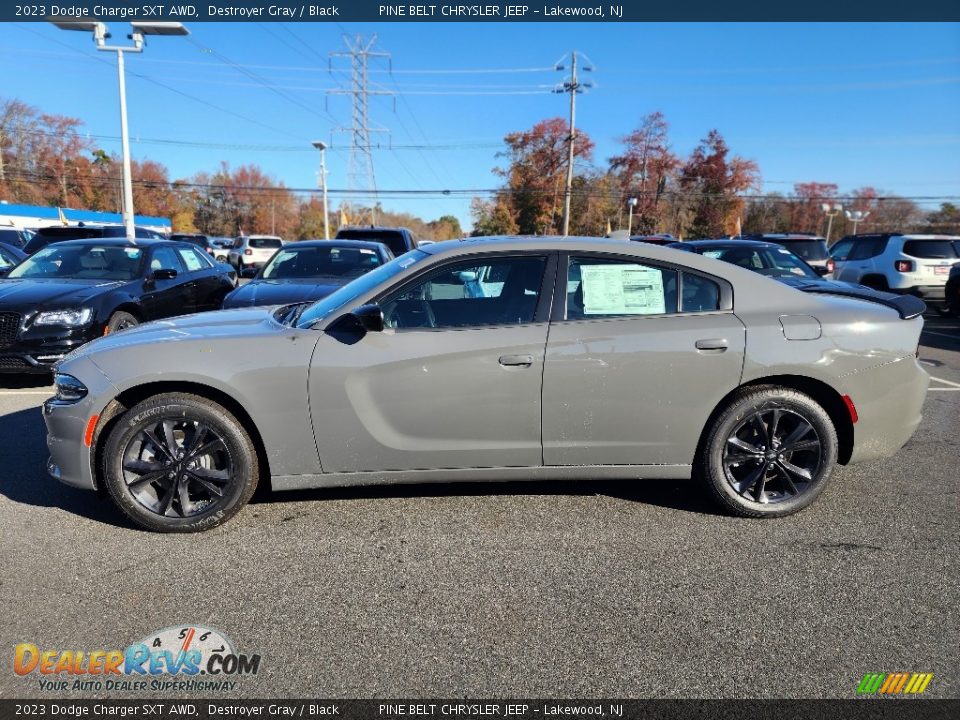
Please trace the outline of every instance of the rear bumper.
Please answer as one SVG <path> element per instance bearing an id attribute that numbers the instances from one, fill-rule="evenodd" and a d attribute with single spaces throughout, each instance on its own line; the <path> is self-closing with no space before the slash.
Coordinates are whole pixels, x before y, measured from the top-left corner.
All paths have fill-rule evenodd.
<path id="1" fill-rule="evenodd" d="M 844 384 L 858 411 L 859 420 L 854 426 L 854 445 L 850 462 L 854 463 L 888 457 L 896 453 L 913 435 L 922 420 L 922 410 L 930 378 L 914 357 L 910 356 L 885 365 L 845 377 Z"/>
<path id="2" fill-rule="evenodd" d="M 890 288 L 890 292 L 913 295 L 921 298 L 925 300 L 938 301 L 943 301 L 945 296 L 945 285 L 917 285 L 900 288 Z"/>

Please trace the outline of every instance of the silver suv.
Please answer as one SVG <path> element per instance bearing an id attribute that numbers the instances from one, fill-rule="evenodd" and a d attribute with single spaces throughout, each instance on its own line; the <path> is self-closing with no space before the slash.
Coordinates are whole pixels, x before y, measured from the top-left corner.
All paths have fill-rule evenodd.
<path id="1" fill-rule="evenodd" d="M 960 236 L 896 234 L 867 234 L 843 237 L 830 248 L 830 253 L 835 262 L 835 280 L 858 283 L 880 290 L 919 296 L 925 300 L 942 303 L 945 297 L 944 290 L 952 266 L 960 261 Z"/>
<path id="2" fill-rule="evenodd" d="M 263 266 L 285 242 L 280 237 L 269 235 L 250 235 L 248 236 L 241 236 L 236 239 L 228 255 L 228 262 L 236 268 L 239 274 L 249 269 L 255 269 Z"/>

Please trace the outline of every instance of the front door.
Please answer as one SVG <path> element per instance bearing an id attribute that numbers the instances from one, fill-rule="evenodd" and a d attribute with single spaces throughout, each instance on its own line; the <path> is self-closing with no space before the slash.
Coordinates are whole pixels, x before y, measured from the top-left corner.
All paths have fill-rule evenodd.
<path id="1" fill-rule="evenodd" d="M 453 260 L 387 293 L 380 301 L 387 327 L 383 332 L 369 332 L 353 343 L 327 332 L 317 344 L 309 379 L 311 411 L 323 472 L 338 472 L 541 466 L 541 386 L 554 262 L 546 254 L 486 256 Z"/>
<path id="2" fill-rule="evenodd" d="M 562 267 L 559 283 L 566 283 L 565 293 L 560 289 L 549 338 L 544 375 L 544 465 L 690 465 L 699 436 L 713 408 L 740 382 L 745 348 L 745 327 L 731 310 L 732 294 L 724 282 L 673 267 L 613 256 L 570 257 L 565 278 Z"/>

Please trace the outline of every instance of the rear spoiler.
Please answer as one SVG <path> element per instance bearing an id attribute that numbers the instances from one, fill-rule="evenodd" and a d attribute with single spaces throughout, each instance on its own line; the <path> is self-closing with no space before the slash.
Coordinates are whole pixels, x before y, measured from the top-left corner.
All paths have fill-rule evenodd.
<path id="1" fill-rule="evenodd" d="M 891 308 L 897 311 L 902 319 L 911 319 L 922 315 L 927 309 L 926 303 L 918 297 L 911 295 L 898 295 L 880 291 L 865 287 L 824 287 L 811 284 L 807 286 L 796 286 L 800 290 L 806 292 L 842 296 L 877 303 Z"/>

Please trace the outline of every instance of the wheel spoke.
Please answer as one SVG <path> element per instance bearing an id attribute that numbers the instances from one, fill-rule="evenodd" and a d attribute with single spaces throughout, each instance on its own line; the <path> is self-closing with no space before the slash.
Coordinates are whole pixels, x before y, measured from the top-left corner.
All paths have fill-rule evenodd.
<path id="1" fill-rule="evenodd" d="M 168 460 L 173 461 L 174 457 L 166 447 L 163 442 L 160 441 L 152 430 L 148 429 L 143 429 L 143 434 L 155 448 L 163 454 Z"/>
<path id="2" fill-rule="evenodd" d="M 212 482 L 224 484 L 230 482 L 232 478 L 229 470 L 222 470 L 203 468 L 198 467 L 189 469 L 188 472 L 196 477 Z"/>
<path id="3" fill-rule="evenodd" d="M 780 450 L 785 453 L 792 452 L 797 452 L 805 450 L 819 449 L 821 443 L 817 440 L 808 440 L 800 442 L 788 447 L 781 447 Z"/>
<path id="4" fill-rule="evenodd" d="M 782 468 L 787 472 L 799 478 L 805 482 L 809 482 L 812 481 L 812 476 L 809 471 L 793 464 L 786 460 L 780 460 L 779 463 Z"/>
<path id="5" fill-rule="evenodd" d="M 208 454 L 219 445 L 224 445 L 223 439 L 216 437 L 214 439 L 201 446 L 187 456 L 187 460 L 198 458 Z"/>
<path id="6" fill-rule="evenodd" d="M 781 445 L 782 448 L 789 448 L 797 443 L 811 431 L 814 429 L 812 427 L 807 421 L 802 418 L 798 418 L 799 421 L 797 427 L 786 437 Z"/>
<path id="7" fill-rule="evenodd" d="M 738 493 L 742 495 L 746 494 L 765 473 L 767 468 L 767 463 L 765 461 L 742 480 L 737 482 L 735 488 Z"/>
<path id="8" fill-rule="evenodd" d="M 169 486 L 165 495 L 159 502 L 160 507 L 158 513 L 162 515 L 167 515 L 171 510 L 174 498 L 176 497 L 178 487 L 176 482 L 172 482 Z"/>
<path id="9" fill-rule="evenodd" d="M 152 473 L 164 470 L 165 465 L 161 463 L 145 461 L 143 460 L 128 460 L 123 463 L 123 469 L 141 475 L 148 473 Z"/>
<path id="10" fill-rule="evenodd" d="M 171 458 L 175 458 L 178 448 L 173 432 L 173 421 L 163 419 L 162 424 L 164 439 L 168 453 Z"/>
<path id="11" fill-rule="evenodd" d="M 728 444 L 730 444 L 750 454 L 757 455 L 762 455 L 760 448 L 745 441 L 734 435 L 727 439 Z"/>
<path id="12" fill-rule="evenodd" d="M 760 454 L 752 453 L 728 453 L 724 458 L 724 462 L 727 466 L 739 464 L 745 462 L 758 462 L 762 461 L 762 457 Z"/>
<path id="13" fill-rule="evenodd" d="M 185 453 L 188 457 L 192 457 L 194 449 L 200 447 L 203 441 L 209 433 L 209 430 L 204 426 L 197 423 L 189 443 L 184 447 Z"/>
<path id="14" fill-rule="evenodd" d="M 768 428 L 768 439 L 769 441 L 767 447 L 772 447 L 777 437 L 777 432 L 782 412 L 780 408 L 774 408 L 772 412 L 772 418 L 769 423 Z"/>
<path id="15" fill-rule="evenodd" d="M 757 413 L 752 416 L 750 423 L 754 426 L 754 429 L 761 441 L 767 446 L 770 446 L 767 426 L 764 423 L 759 413 Z"/>
<path id="16" fill-rule="evenodd" d="M 192 471 L 188 473 L 191 481 L 198 483 L 204 487 L 213 494 L 219 497 L 223 497 L 223 492 L 222 488 L 204 478 L 197 475 Z"/>
<path id="17" fill-rule="evenodd" d="M 753 491 L 754 500 L 765 505 L 769 500 L 765 492 L 765 488 L 767 480 L 767 471 L 769 467 L 769 463 L 764 463 L 762 470 Z"/>
<path id="18" fill-rule="evenodd" d="M 132 489 L 139 488 L 146 484 L 159 481 L 163 484 L 162 481 L 168 478 L 168 472 L 163 469 L 152 471 L 153 472 L 148 472 L 133 480 L 127 483 L 127 486 Z"/>
<path id="19" fill-rule="evenodd" d="M 187 478 L 180 478 L 177 487 L 180 507 L 181 515 L 185 517 L 193 513 L 195 509 L 194 505 L 189 497 L 188 482 Z"/>
<path id="20" fill-rule="evenodd" d="M 782 462 L 778 462 L 775 467 L 783 480 L 789 492 L 793 495 L 798 495 L 800 494 L 798 489 L 791 479 L 790 474 L 783 466 Z"/>

